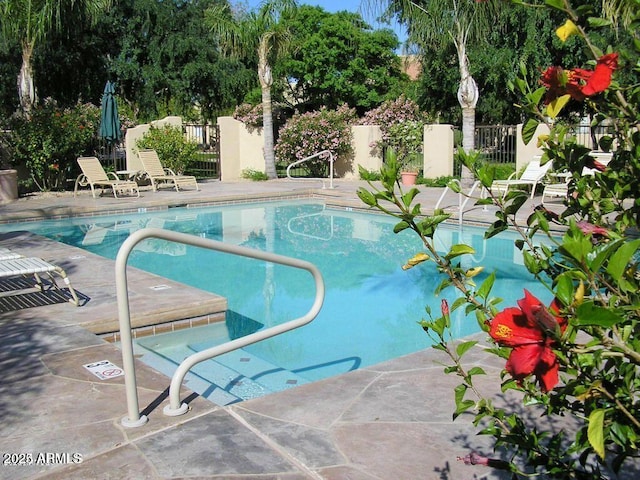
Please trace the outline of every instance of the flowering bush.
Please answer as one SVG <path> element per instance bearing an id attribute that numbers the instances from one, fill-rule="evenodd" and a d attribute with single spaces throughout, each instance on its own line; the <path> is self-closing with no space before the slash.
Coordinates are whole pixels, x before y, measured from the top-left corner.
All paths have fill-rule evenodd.
<path id="1" fill-rule="evenodd" d="M 46 99 L 42 104 L 35 107 L 28 117 L 22 114 L 16 114 L 10 121 L 10 153 L 14 165 L 19 166 L 23 165 L 30 174 L 30 184 L 26 185 L 27 189 L 37 188 L 42 191 L 64 189 L 67 185 L 66 179 L 75 177 L 77 157 L 92 153 L 100 119 L 100 108 L 91 104 L 78 104 L 72 108 L 61 109 L 52 99 Z"/>
<path id="2" fill-rule="evenodd" d="M 640 189 L 640 84 L 621 85 L 614 80 L 619 69 L 638 67 L 640 44 L 636 41 L 631 50 L 603 53 L 587 32 L 613 25 L 586 0 L 547 0 L 538 4 L 562 13 L 566 22 L 557 32 L 562 41 L 574 34 L 582 38 L 592 58 L 585 68 L 551 67 L 543 72 L 539 86 L 532 88 L 525 83 L 526 71 L 510 86 L 523 96 L 522 109 L 527 118 L 522 131 L 526 141 L 532 140 L 537 127 L 542 121 L 550 127 L 550 134 L 537 139 L 544 152 L 542 161 L 553 160 L 555 168 L 567 168 L 573 175 L 562 211 L 557 213 L 539 205 L 532 210 L 525 225 L 519 225 L 515 215 L 526 203 L 528 194 L 514 189 L 504 198 L 477 199 L 477 203 L 496 206 L 496 220 L 485 233 L 488 238 L 510 228 L 520 235 L 515 245 L 522 251 L 525 267 L 550 291 L 549 306 L 526 291 L 517 305 L 499 309 L 500 300 L 491 296 L 495 272 L 477 286 L 473 280 L 484 267 L 473 264 L 473 247 L 464 244 L 452 245 L 444 255 L 438 252 L 433 242 L 434 232 L 450 215 L 440 210 L 425 216 L 414 200 L 419 191 L 397 192 L 398 162 L 387 164 L 382 171 L 382 189 L 358 190 L 362 202 L 398 218 L 394 231 L 411 230 L 421 237 L 425 249 L 408 260 L 405 269 L 432 260 L 444 277 L 436 293 L 455 289 L 458 297 L 451 306 L 443 299 L 441 314 L 429 314 L 420 324 L 451 363 L 444 372 L 457 374 L 462 382 L 455 390 L 455 417 L 473 409 L 476 425 L 482 425 L 481 433 L 494 437 L 495 452 L 490 457 L 474 452 L 459 457 L 464 463 L 485 465 L 511 472 L 511 478 L 541 478 L 586 479 L 635 478 L 640 468 L 640 272 L 639 195 Z M 518 393 L 523 404 L 498 407 L 480 391 L 474 379 L 486 371 L 465 361 L 465 354 L 476 345 L 476 341 L 452 341 L 450 312 L 460 309 L 473 315 L 494 346 L 490 351 L 506 360 L 500 388 Z M 590 149 L 575 142 L 570 111 L 573 107 L 589 109 L 595 124 L 606 119 L 613 123 L 616 133 L 600 140 L 603 147 L 613 146 L 613 160 L 606 166 L 595 161 Z M 490 187 L 496 172 L 475 162 L 476 151 L 459 156 L 485 187 Z M 626 16 L 632 37 L 640 14 L 640 4 L 628 1 Z M 582 175 L 584 167 L 597 167 L 595 175 Z M 531 417 L 518 413 L 520 407 L 533 411 Z M 552 432 L 543 425 L 563 425 Z M 548 421 L 542 424 L 537 417 L 546 416 Z"/>
<path id="3" fill-rule="evenodd" d="M 403 142 L 407 140 L 406 136 L 415 137 L 417 130 L 421 130 L 419 134 L 420 139 L 419 143 L 421 149 L 423 135 L 422 128 L 427 121 L 427 116 L 421 112 L 418 104 L 402 95 L 399 98 L 385 102 L 378 107 L 366 113 L 358 122 L 361 125 L 379 125 L 381 132 L 381 139 L 377 142 L 371 145 L 375 152 L 383 152 L 388 146 L 397 149 Z M 412 145 L 411 151 L 416 151 L 413 138 L 410 140 Z M 402 152 L 397 152 L 399 157 L 403 158 Z"/>
<path id="4" fill-rule="evenodd" d="M 188 169 L 190 165 L 198 160 L 198 156 L 199 148 L 197 142 L 187 140 L 181 128 L 165 125 L 161 127 L 151 126 L 150 130 L 146 133 L 136 143 L 137 148 L 142 149 L 155 149 L 161 161 L 163 166 L 171 169 L 178 174 L 184 173 Z"/>
<path id="5" fill-rule="evenodd" d="M 249 131 L 250 132 L 261 129 L 263 125 L 263 119 L 262 104 L 254 105 L 248 103 L 244 103 L 238 106 L 237 106 L 233 114 L 233 118 L 244 123 Z"/>
<path id="6" fill-rule="evenodd" d="M 335 159 L 341 156 L 348 156 L 352 151 L 352 136 L 351 127 L 356 117 L 355 110 L 344 105 L 335 110 L 330 110 L 323 108 L 318 111 L 295 115 L 289 119 L 279 132 L 279 136 L 275 149 L 278 160 L 290 164 L 325 150 L 331 151 Z M 319 177 L 326 175 L 327 160 L 317 157 L 303 164 L 309 169 L 312 176 Z"/>

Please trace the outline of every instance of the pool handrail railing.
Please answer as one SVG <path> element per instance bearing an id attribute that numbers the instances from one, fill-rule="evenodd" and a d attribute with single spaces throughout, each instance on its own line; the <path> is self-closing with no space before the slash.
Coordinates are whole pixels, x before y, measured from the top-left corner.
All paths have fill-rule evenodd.
<path id="1" fill-rule="evenodd" d="M 180 402 L 180 388 L 183 380 L 190 368 L 200 362 L 306 325 L 316 318 L 324 301 L 325 290 L 323 278 L 318 268 L 310 262 L 281 255 L 217 241 L 183 233 L 155 228 L 144 228 L 133 233 L 124 241 L 116 256 L 115 269 L 116 291 L 119 319 L 120 334 L 128 414 L 120 420 L 124 427 L 138 427 L 147 423 L 148 419 L 145 415 L 140 415 L 135 368 L 126 269 L 129 256 L 134 247 L 140 242 L 148 238 L 156 238 L 269 262 L 306 270 L 311 273 L 315 282 L 316 291 L 314 303 L 306 314 L 298 318 L 236 339 L 189 356 L 178 366 L 172 378 L 169 390 L 169 404 L 164 407 L 163 412 L 169 416 L 182 415 L 188 411 L 188 405 Z"/>
<path id="2" fill-rule="evenodd" d="M 334 165 L 335 159 L 331 151 L 327 150 L 323 150 L 312 155 L 304 158 L 300 160 L 294 162 L 287 166 L 286 173 L 287 178 L 291 180 L 316 180 L 316 178 L 306 178 L 302 179 L 293 177 L 290 174 L 290 170 L 294 167 L 299 165 L 311 159 L 322 156 L 329 156 L 329 188 L 333 190 Z M 318 178 L 323 181 L 323 189 L 327 187 L 325 187 L 324 179 Z"/>

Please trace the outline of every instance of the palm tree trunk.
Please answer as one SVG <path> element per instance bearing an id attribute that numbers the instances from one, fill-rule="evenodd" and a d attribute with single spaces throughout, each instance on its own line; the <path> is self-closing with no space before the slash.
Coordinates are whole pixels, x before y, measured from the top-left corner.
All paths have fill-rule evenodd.
<path id="1" fill-rule="evenodd" d="M 277 174 L 275 164 L 274 138 L 271 96 L 271 88 L 273 81 L 271 69 L 268 60 L 268 56 L 271 49 L 269 41 L 270 41 L 271 35 L 265 32 L 260 39 L 258 50 L 258 73 L 262 94 L 263 120 L 263 133 L 264 147 L 265 173 L 269 179 L 277 179 Z"/>
<path id="2" fill-rule="evenodd" d="M 463 137 L 462 146 L 464 151 L 468 153 L 475 148 L 475 109 L 479 96 L 479 92 L 475 81 L 469 71 L 469 62 L 466 52 L 466 33 L 459 24 L 455 44 L 458 55 L 460 75 L 461 78 L 457 94 L 458 101 L 462 109 L 462 133 Z M 462 186 L 470 186 L 474 179 L 472 173 L 464 166 L 462 166 L 461 179 Z"/>
<path id="3" fill-rule="evenodd" d="M 24 112 L 28 114 L 31 110 L 36 101 L 35 87 L 34 84 L 32 62 L 33 44 L 23 43 L 22 48 L 22 63 L 17 82 L 18 93 L 21 106 Z"/>
<path id="4" fill-rule="evenodd" d="M 262 94 L 263 120 L 264 159 L 265 161 L 265 173 L 269 179 L 277 179 L 277 174 L 275 164 L 274 139 L 273 121 L 272 112 L 271 96 L 270 87 L 262 87 Z"/>

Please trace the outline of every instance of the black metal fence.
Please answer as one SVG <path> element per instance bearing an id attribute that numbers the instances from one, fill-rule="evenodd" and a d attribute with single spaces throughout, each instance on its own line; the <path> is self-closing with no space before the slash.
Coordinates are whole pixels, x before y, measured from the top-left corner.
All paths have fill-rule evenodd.
<path id="1" fill-rule="evenodd" d="M 513 125 L 493 125 L 491 126 L 476 126 L 475 131 L 475 149 L 482 152 L 486 161 L 493 163 L 516 163 L 517 126 Z"/>

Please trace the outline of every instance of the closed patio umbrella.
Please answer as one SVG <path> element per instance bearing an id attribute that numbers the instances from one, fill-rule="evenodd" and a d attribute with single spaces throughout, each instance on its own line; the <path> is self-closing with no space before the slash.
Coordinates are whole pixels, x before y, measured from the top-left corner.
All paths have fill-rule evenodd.
<path id="1" fill-rule="evenodd" d="M 116 168 L 115 161 L 115 146 L 121 138 L 121 126 L 118 114 L 117 102 L 114 95 L 115 92 L 113 84 L 107 80 L 102 98 L 101 107 L 101 122 L 99 132 L 99 136 L 105 140 L 112 148 L 114 165 Z"/>

